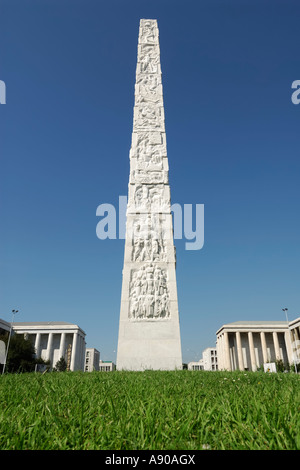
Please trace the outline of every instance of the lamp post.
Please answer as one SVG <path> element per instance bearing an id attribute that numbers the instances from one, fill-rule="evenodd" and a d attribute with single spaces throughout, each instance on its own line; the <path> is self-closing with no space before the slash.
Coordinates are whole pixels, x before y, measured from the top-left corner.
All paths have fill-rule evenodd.
<path id="1" fill-rule="evenodd" d="M 294 356 L 293 347 L 293 339 L 291 330 L 289 324 L 288 316 L 287 311 L 288 313 L 288 308 L 283 308 L 282 311 L 284 311 L 286 316 L 286 320 L 288 325 L 288 327 L 290 334 L 291 344 L 293 359 L 295 370 L 296 374 L 297 372 L 297 368 L 296 361 Z"/>
<path id="2" fill-rule="evenodd" d="M 17 312 L 18 314 L 18 310 L 12 310 L 12 321 L 11 323 L 9 336 L 6 350 L 5 361 L 3 367 L 2 374 L 4 374 L 7 360 L 8 353 L 10 341 L 11 338 L 12 328 L 14 321 L 14 317 Z"/>

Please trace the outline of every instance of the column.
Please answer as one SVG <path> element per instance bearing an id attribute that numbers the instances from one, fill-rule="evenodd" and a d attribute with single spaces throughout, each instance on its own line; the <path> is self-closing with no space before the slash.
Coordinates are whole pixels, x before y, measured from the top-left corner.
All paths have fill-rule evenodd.
<path id="1" fill-rule="evenodd" d="M 232 370 L 233 371 L 238 369 L 237 356 L 237 350 L 236 333 L 234 332 L 232 333 L 233 337 L 233 346 L 230 350 L 230 356 L 231 360 Z"/>
<path id="2" fill-rule="evenodd" d="M 79 353 L 78 366 L 80 370 L 83 370 L 84 366 L 83 364 L 84 348 L 83 349 L 84 343 L 84 339 L 82 335 L 80 333 L 79 336 Z"/>
<path id="3" fill-rule="evenodd" d="M 289 364 L 292 364 L 294 361 L 294 354 L 292 344 L 292 340 L 291 331 L 288 329 L 287 329 L 284 334 L 285 343 L 286 347 L 287 355 Z"/>
<path id="4" fill-rule="evenodd" d="M 269 360 L 267 350 L 265 334 L 262 330 L 262 332 L 260 332 L 261 341 L 262 351 L 263 359 L 263 363 L 265 363 L 269 362 Z"/>
<path id="5" fill-rule="evenodd" d="M 295 361 L 298 362 L 299 360 L 299 354 L 300 344 L 299 333 L 298 331 L 299 327 L 297 327 L 294 329 L 295 347 Z"/>
<path id="6" fill-rule="evenodd" d="M 84 370 L 85 364 L 85 355 L 86 347 L 85 336 L 83 336 L 82 339 L 83 350 L 82 355 L 82 370 Z"/>
<path id="7" fill-rule="evenodd" d="M 40 353 L 41 337 L 41 333 L 37 333 L 36 336 L 35 344 L 36 356 L 38 358 L 40 357 Z"/>
<path id="8" fill-rule="evenodd" d="M 224 332 L 224 349 L 225 367 L 223 367 L 227 370 L 232 370 L 230 356 L 229 336 L 228 332 Z"/>
<path id="9" fill-rule="evenodd" d="M 248 337 L 250 354 L 251 364 L 251 370 L 256 372 L 257 368 L 255 354 L 253 338 L 253 334 L 250 330 L 250 332 L 248 332 Z"/>
<path id="10" fill-rule="evenodd" d="M 76 366 L 76 355 L 77 351 L 78 333 L 76 332 L 75 331 L 73 335 L 72 348 L 71 359 L 70 370 L 74 371 Z"/>
<path id="11" fill-rule="evenodd" d="M 281 356 L 280 351 L 278 338 L 278 334 L 277 332 L 273 332 L 273 338 L 275 353 L 275 360 L 278 360 L 282 359 Z"/>
<path id="12" fill-rule="evenodd" d="M 237 345 L 238 363 L 239 370 L 244 370 L 244 366 L 242 352 L 241 340 L 241 336 L 239 331 L 237 331 L 236 334 Z"/>
<path id="13" fill-rule="evenodd" d="M 217 351 L 219 370 L 223 369 L 223 353 L 224 355 L 223 347 L 223 343 L 222 336 L 224 336 L 220 334 L 217 338 Z"/>
<path id="14" fill-rule="evenodd" d="M 295 357 L 297 364 L 298 364 L 300 357 L 300 328 L 299 326 L 295 328 L 296 347 L 296 359 Z"/>
<path id="15" fill-rule="evenodd" d="M 61 357 L 64 357 L 66 360 L 65 356 L 66 348 L 66 334 L 67 333 L 63 332 L 61 334 L 60 342 L 59 359 L 60 361 Z"/>
<path id="16" fill-rule="evenodd" d="M 51 331 L 48 335 L 48 339 L 46 355 L 46 360 L 50 360 L 50 362 L 52 361 L 53 349 L 52 347 L 53 343 L 53 334 Z"/>

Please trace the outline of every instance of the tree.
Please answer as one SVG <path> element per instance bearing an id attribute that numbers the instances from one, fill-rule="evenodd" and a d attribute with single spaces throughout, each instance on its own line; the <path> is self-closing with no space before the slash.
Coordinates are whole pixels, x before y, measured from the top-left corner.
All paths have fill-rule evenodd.
<path id="1" fill-rule="evenodd" d="M 34 370 L 35 358 L 35 350 L 33 345 L 30 341 L 25 339 L 23 335 L 15 334 L 11 336 L 8 352 L 6 368 L 10 372 L 15 372 L 19 371 L 26 372 Z"/>
<path id="2" fill-rule="evenodd" d="M 277 372 L 281 372 L 290 371 L 290 365 L 288 363 L 284 363 L 282 359 L 278 359 L 275 361 L 276 367 Z"/>
<path id="3" fill-rule="evenodd" d="M 59 361 L 57 362 L 55 366 L 55 370 L 60 371 L 66 371 L 67 367 L 67 365 L 66 361 L 64 357 L 61 357 Z"/>
<path id="4" fill-rule="evenodd" d="M 35 349 L 33 345 L 30 340 L 24 338 L 24 335 L 20 334 L 13 334 L 11 337 L 7 356 L 6 365 L 6 372 L 30 372 L 35 370 L 35 365 L 40 363 L 47 364 L 42 358 L 35 358 Z M 8 336 L 4 336 L 0 338 L 7 344 L 8 340 Z"/>

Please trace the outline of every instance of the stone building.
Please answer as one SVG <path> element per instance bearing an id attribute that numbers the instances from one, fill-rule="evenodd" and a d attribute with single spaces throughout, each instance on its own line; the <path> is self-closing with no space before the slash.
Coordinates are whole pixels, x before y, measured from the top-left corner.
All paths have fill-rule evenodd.
<path id="1" fill-rule="evenodd" d="M 298 363 L 300 358 L 299 340 L 300 334 L 300 317 L 292 322 L 280 321 L 242 321 L 225 324 L 217 331 L 217 348 L 218 366 L 219 370 L 246 370 L 255 371 L 264 364 L 281 360 L 286 364 Z"/>
<path id="2" fill-rule="evenodd" d="M 218 365 L 217 350 L 218 349 L 209 347 L 205 349 L 202 353 L 203 366 L 204 370 L 213 371 L 219 370 L 218 369 Z"/>
<path id="3" fill-rule="evenodd" d="M 77 325 L 61 321 L 56 322 L 51 321 L 47 322 L 17 322 L 13 323 L 13 332 L 17 334 L 22 334 L 33 343 L 36 350 L 36 357 L 41 357 L 45 360 L 50 360 L 51 366 L 54 367 L 61 357 L 64 357 L 67 363 L 67 369 L 72 371 L 79 370 L 84 370 L 85 351 L 86 347 L 85 340 L 85 332 Z"/>
<path id="4" fill-rule="evenodd" d="M 203 359 L 198 360 L 200 361 L 193 361 L 189 362 L 187 367 L 189 371 L 190 370 L 197 371 L 204 370 Z"/>
<path id="5" fill-rule="evenodd" d="M 11 323 L 7 322 L 0 318 L 0 335 L 4 335 L 9 334 L 11 326 L 10 328 Z"/>
<path id="6" fill-rule="evenodd" d="M 99 370 L 102 372 L 111 372 L 115 370 L 116 370 L 116 368 L 115 364 L 111 361 L 104 361 L 100 360 L 99 365 Z"/>
<path id="7" fill-rule="evenodd" d="M 85 367 L 84 369 L 86 372 L 99 371 L 100 352 L 96 349 L 94 348 L 86 348 L 85 357 Z"/>
<path id="8" fill-rule="evenodd" d="M 218 370 L 218 368 L 217 349 L 215 348 L 210 347 L 203 350 L 202 354 L 202 358 L 198 361 L 193 361 L 189 362 L 187 366 L 188 370 L 197 370 L 214 371 Z"/>

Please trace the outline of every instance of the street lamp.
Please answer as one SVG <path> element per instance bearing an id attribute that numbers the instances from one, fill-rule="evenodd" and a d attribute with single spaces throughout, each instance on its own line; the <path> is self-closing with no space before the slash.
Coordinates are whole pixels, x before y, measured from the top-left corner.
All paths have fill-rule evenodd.
<path id="1" fill-rule="evenodd" d="M 4 374 L 7 360 L 8 352 L 10 341 L 14 319 L 15 314 L 18 313 L 18 310 L 12 310 L 12 321 L 11 323 L 9 336 L 6 350 L 5 361 L 3 367 L 2 374 Z"/>
<path id="2" fill-rule="evenodd" d="M 284 311 L 286 316 L 286 320 L 288 325 L 288 327 L 290 334 L 291 343 L 293 359 L 294 363 L 295 371 L 297 374 L 297 368 L 296 361 L 294 356 L 293 347 L 293 339 L 291 330 L 289 324 L 288 316 L 287 311 L 288 313 L 288 308 L 283 308 L 282 311 Z"/>

